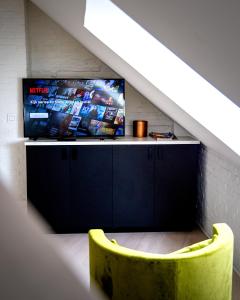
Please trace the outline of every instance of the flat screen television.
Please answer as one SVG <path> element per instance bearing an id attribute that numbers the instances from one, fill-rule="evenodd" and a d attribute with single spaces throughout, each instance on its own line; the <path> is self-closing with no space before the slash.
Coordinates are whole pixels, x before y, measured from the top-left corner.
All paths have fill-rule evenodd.
<path id="1" fill-rule="evenodd" d="M 64 138 L 97 137 L 119 137 L 125 135 L 125 83 L 124 79 L 39 79 L 23 79 L 23 97 L 24 119 L 24 136 L 35 139 L 40 138 Z"/>

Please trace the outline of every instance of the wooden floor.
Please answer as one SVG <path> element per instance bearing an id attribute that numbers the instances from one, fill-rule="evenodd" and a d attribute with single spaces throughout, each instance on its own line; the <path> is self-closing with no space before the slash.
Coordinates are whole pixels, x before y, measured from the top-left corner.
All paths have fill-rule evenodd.
<path id="1" fill-rule="evenodd" d="M 105 233 L 111 239 L 113 238 L 117 240 L 119 244 L 136 250 L 140 250 L 155 253 L 168 253 L 179 249 L 183 247 L 206 239 L 206 236 L 199 230 L 195 230 L 191 232 L 148 232 L 126 233 Z M 89 286 L 89 265 L 88 242 L 87 234 L 61 234 L 59 235 L 50 235 L 55 240 L 57 240 L 61 251 L 67 258 L 77 276 L 84 282 L 86 286 Z M 232 300 L 240 300 L 240 279 L 234 272 L 233 281 L 233 296 Z"/>

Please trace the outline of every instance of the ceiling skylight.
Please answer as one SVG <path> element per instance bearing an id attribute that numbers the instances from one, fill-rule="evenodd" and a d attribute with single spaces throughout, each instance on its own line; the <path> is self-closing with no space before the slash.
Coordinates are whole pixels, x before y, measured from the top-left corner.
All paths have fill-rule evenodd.
<path id="1" fill-rule="evenodd" d="M 185 63 L 144 29 L 114 4 L 109 0 L 86 0 L 86 8 L 84 26 L 94 35 L 99 39 L 168 97 L 206 128 L 238 154 L 240 154 L 240 139 L 238 138 L 240 130 L 240 108 L 231 101 Z"/>

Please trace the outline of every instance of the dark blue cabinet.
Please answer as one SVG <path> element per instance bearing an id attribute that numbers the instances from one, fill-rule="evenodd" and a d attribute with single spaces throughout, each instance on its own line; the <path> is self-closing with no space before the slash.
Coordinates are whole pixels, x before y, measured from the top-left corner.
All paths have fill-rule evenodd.
<path id="1" fill-rule="evenodd" d="M 154 204 L 153 200 L 154 194 L 154 167 L 153 146 L 147 146 L 127 145 L 125 146 L 118 146 L 113 149 L 114 156 L 113 164 L 114 194 L 113 217 L 115 227 L 119 229 L 126 228 L 154 228 Z"/>
<path id="2" fill-rule="evenodd" d="M 52 228 L 56 232 L 82 232 L 94 227 L 112 228 L 112 146 L 35 146 L 33 147 L 27 147 L 27 184 L 28 200 L 38 211 Z"/>
<path id="3" fill-rule="evenodd" d="M 154 197 L 155 215 L 155 221 L 156 227 L 162 230 L 180 230 L 191 229 L 194 224 L 196 212 L 197 192 L 198 170 L 198 157 L 199 145 L 163 145 L 155 147 L 155 174 L 154 178 L 155 182 L 155 193 Z"/>
<path id="4" fill-rule="evenodd" d="M 112 208 L 113 204 L 112 197 L 112 183 L 113 179 L 112 172 L 112 146 L 71 146 L 70 149 L 71 154 L 70 165 L 70 186 L 71 188 L 69 201 L 71 204 L 72 231 L 80 231 L 98 227 L 105 228 L 113 228 L 112 215 Z"/>
<path id="5" fill-rule="evenodd" d="M 69 220 L 70 220 L 70 204 L 68 200 L 69 198 L 70 183 L 69 162 L 69 148 L 65 146 L 43 146 L 39 147 L 27 147 L 27 192 L 29 201 L 56 232 L 68 232 L 71 228 Z"/>
<path id="6" fill-rule="evenodd" d="M 199 145 L 178 145 L 171 144 L 167 145 L 147 145 L 135 146 L 131 145 L 114 147 L 113 154 L 114 200 L 113 204 L 114 226 L 118 229 L 123 229 L 168 230 L 184 230 L 191 229 L 194 225 L 196 211 L 198 164 L 198 157 Z"/>
<path id="7" fill-rule="evenodd" d="M 85 232 L 91 228 L 102 228 L 106 230 L 181 230 L 190 229 L 194 226 L 197 195 L 198 163 L 198 153 L 200 145 L 196 144 L 178 145 L 171 144 L 165 145 L 107 145 L 27 146 L 27 183 L 28 199 L 56 232 Z"/>

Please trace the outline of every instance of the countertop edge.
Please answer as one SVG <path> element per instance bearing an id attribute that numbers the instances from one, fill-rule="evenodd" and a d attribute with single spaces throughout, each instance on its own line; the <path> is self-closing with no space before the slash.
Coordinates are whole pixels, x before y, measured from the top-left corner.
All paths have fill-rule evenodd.
<path id="1" fill-rule="evenodd" d="M 55 146 L 78 145 L 155 145 L 162 144 L 167 145 L 190 144 L 200 144 L 200 141 L 188 136 L 189 137 L 177 137 L 177 139 L 169 140 L 155 140 L 149 137 L 143 138 L 137 138 L 129 136 L 124 137 L 116 139 L 117 140 L 111 139 L 79 139 L 75 141 L 68 141 L 46 140 L 35 140 L 37 141 L 29 140 L 25 141 L 25 146 Z"/>

